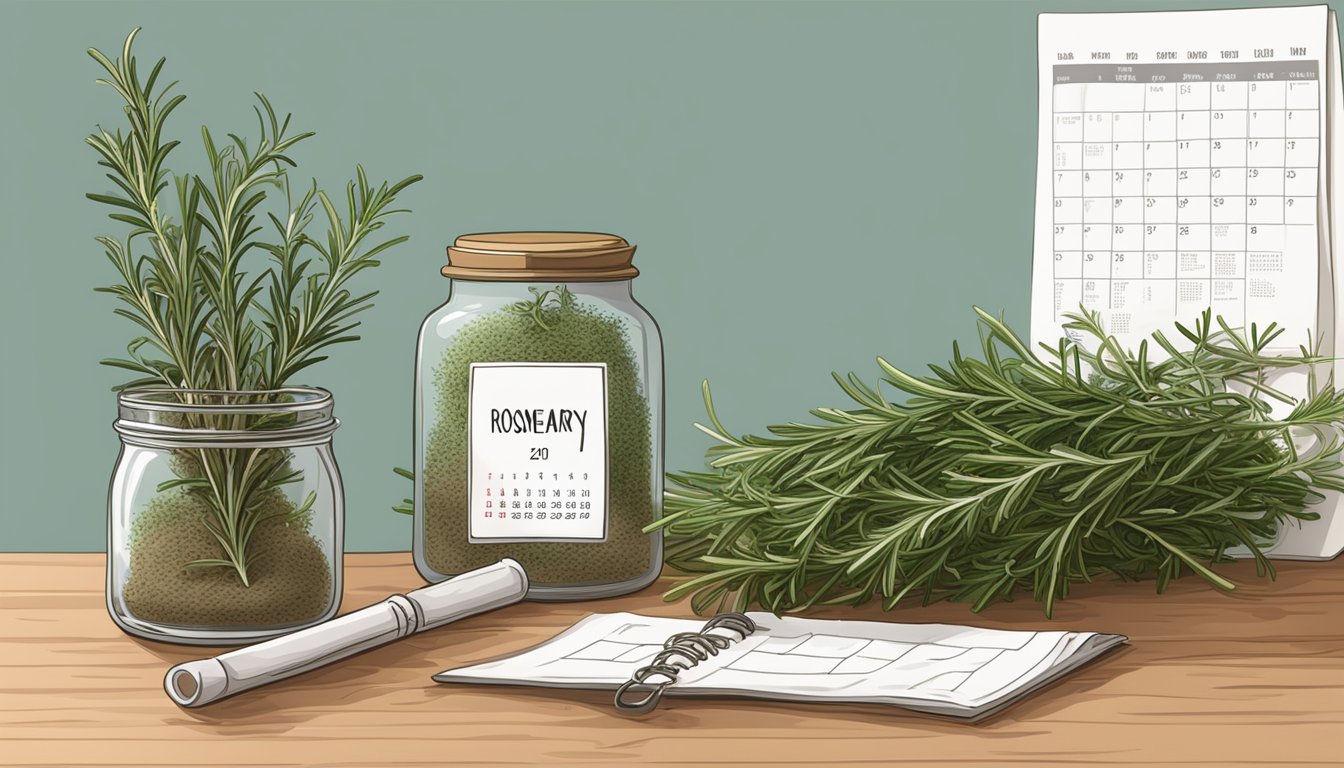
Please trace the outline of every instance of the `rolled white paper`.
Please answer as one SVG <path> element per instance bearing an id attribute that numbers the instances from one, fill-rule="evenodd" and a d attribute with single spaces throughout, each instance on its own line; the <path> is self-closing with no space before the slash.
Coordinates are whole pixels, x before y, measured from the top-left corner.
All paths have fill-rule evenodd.
<path id="1" fill-rule="evenodd" d="M 528 579 L 522 567 L 511 558 L 402 595 L 394 595 L 381 602 L 312 627 L 211 658 L 182 663 L 168 670 L 163 686 L 171 699 L 182 707 L 198 707 L 271 682 L 284 679 L 416 633 L 522 600 L 528 589 Z"/>

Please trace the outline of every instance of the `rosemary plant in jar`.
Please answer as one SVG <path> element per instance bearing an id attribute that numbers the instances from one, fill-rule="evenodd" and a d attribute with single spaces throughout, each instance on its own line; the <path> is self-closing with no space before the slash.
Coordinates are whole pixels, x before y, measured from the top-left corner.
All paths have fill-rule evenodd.
<path id="1" fill-rule="evenodd" d="M 420 331 L 415 390 L 414 558 L 421 575 L 432 582 L 508 557 L 518 560 L 529 574 L 532 599 L 566 600 L 610 596 L 637 590 L 654 580 L 661 569 L 661 534 L 642 530 L 660 516 L 662 496 L 662 343 L 656 322 L 632 296 L 634 246 L 614 235 L 572 232 L 519 232 L 463 235 L 448 249 L 449 263 L 441 272 L 451 279 L 449 300 L 429 315 Z"/>
<path id="2" fill-rule="evenodd" d="M 118 61 L 89 50 L 122 100 L 128 127 L 114 133 L 101 128 L 88 138 L 116 191 L 87 196 L 112 208 L 110 218 L 131 228 L 124 238 L 98 237 L 120 281 L 103 289 L 121 302 L 115 313 L 134 322 L 144 332 L 129 342 L 125 357 L 102 361 L 137 375 L 119 388 L 117 429 L 123 444 L 109 493 L 108 610 L 122 630 L 151 639 L 203 644 L 252 642 L 322 621 L 336 613 L 341 591 L 342 488 L 329 442 L 337 424 L 329 391 L 293 385 L 294 376 L 323 360 L 329 346 L 358 339 L 354 315 L 370 307 L 375 293 L 352 292 L 352 278 L 378 264 L 377 255 L 407 238 L 372 242 L 402 190 L 420 177 L 373 185 L 359 166 L 340 208 L 314 185 L 291 189 L 292 149 L 312 133 L 293 133 L 264 97 L 257 93 L 259 136 L 252 145 L 234 133 L 222 146 L 202 128 L 208 175 L 171 174 L 165 163 L 178 142 L 164 138 L 165 121 L 185 97 L 160 84 L 161 58 L 143 81 L 131 49 L 137 30 L 129 35 Z M 306 233 L 319 207 L 329 229 L 321 241 Z M 249 275 L 244 262 L 262 267 Z"/>

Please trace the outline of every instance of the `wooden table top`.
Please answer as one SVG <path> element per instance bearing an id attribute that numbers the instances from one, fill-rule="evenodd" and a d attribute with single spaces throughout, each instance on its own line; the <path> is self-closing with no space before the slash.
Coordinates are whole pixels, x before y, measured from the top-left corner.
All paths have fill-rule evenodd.
<path id="1" fill-rule="evenodd" d="M 669 578 L 636 595 L 587 603 L 518 605 L 409 638 L 322 669 L 195 710 L 179 709 L 161 691 L 162 676 L 176 662 L 212 655 L 212 651 L 137 640 L 121 633 L 104 612 L 102 554 L 0 554 L 0 764 L 71 765 L 303 765 L 554 764 L 771 765 L 868 763 L 910 765 L 1059 764 L 1344 765 L 1344 563 L 1280 563 L 1277 582 L 1257 581 L 1249 562 L 1220 569 L 1240 587 L 1226 595 L 1188 577 L 1159 597 L 1150 583 L 1098 583 L 1079 587 L 1048 622 L 1029 601 L 995 606 L 976 617 L 962 604 L 904 608 L 885 614 L 875 609 L 822 609 L 808 615 L 916 622 L 940 621 L 1003 628 L 1065 628 L 1123 632 L 1131 644 L 983 723 L 970 725 L 878 706 L 822 705 L 702 699 L 667 699 L 658 713 L 640 720 L 615 715 L 607 693 L 434 684 L 431 673 L 535 645 L 591 612 L 631 611 L 689 617 L 688 605 L 661 602 Z M 354 609 L 422 585 L 406 553 L 347 555 L 344 609 Z"/>

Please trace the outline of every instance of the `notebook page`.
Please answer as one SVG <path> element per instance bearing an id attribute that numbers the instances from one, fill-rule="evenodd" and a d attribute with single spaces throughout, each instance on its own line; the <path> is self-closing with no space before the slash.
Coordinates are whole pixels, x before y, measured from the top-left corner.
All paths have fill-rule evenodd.
<path id="1" fill-rule="evenodd" d="M 626 613 L 590 615 L 559 635 L 527 651 L 507 658 L 443 672 L 432 678 L 439 682 L 496 683 L 581 688 L 614 688 L 627 681 L 636 670 L 649 663 L 673 634 L 684 632 L 700 632 L 706 623 L 704 619 L 680 619 L 649 617 Z M 698 663 L 697 669 L 711 668 L 727 656 L 726 651 L 718 657 Z M 710 631 L 736 640 L 736 634 L 722 630 Z"/>
<path id="2" fill-rule="evenodd" d="M 1061 315 L 1085 306 L 1101 313 L 1106 330 L 1131 349 L 1158 328 L 1179 344 L 1174 323 L 1191 324 L 1206 307 L 1235 327 L 1278 322 L 1283 328 L 1282 347 L 1296 350 L 1320 324 L 1318 303 L 1319 261 L 1318 218 L 1325 116 L 1327 6 L 1208 11 L 1042 14 L 1039 27 L 1039 134 L 1031 329 L 1033 340 L 1053 344 L 1064 334 Z"/>
<path id="3" fill-rule="evenodd" d="M 1061 631 L 1008 631 L 939 624 L 910 624 L 802 619 L 757 613 L 749 614 L 759 626 L 758 632 L 739 646 L 739 653 L 715 667 L 701 670 L 669 689 L 668 695 L 723 693 L 798 700 L 826 700 L 948 705 L 928 707 L 935 710 L 977 709 L 1031 688 L 1086 647 L 1098 651 L 1124 641 L 1123 636 Z"/>

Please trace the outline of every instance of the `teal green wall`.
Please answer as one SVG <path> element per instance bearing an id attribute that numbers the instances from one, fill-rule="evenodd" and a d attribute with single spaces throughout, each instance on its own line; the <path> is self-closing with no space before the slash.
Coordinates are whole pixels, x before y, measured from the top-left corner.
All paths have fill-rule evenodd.
<path id="1" fill-rule="evenodd" d="M 413 237 L 363 283 L 383 291 L 375 310 L 365 314 L 364 339 L 308 372 L 307 381 L 332 389 L 343 421 L 335 446 L 347 486 L 348 549 L 408 549 L 410 520 L 388 510 L 410 487 L 389 470 L 409 463 L 412 356 L 418 323 L 445 296 L 447 282 L 437 277 L 446 244 L 459 232 L 504 229 L 574 229 L 615 231 L 638 244 L 636 294 L 661 322 L 666 341 L 669 468 L 698 467 L 708 441 L 690 425 L 702 415 L 699 381 L 711 379 L 721 415 L 735 432 L 805 417 L 809 407 L 844 403 L 828 372 L 854 369 L 873 379 L 877 354 L 908 368 L 946 359 L 953 337 L 973 338 L 972 304 L 1000 311 L 1025 331 L 1028 303 L 1035 153 L 1035 24 L 1039 11 L 1211 7 L 1227 3 L 957 2 L 678 3 L 226 2 L 0 2 L 0 244 L 0 550 L 99 550 L 104 543 L 106 485 L 117 450 L 112 387 L 121 377 L 96 361 L 123 350 L 132 329 L 93 288 L 114 278 L 93 237 L 121 232 L 83 193 L 108 189 L 83 138 L 97 124 L 118 125 L 119 111 L 85 48 L 116 52 L 130 27 L 141 25 L 140 60 L 168 57 L 167 72 L 189 97 L 169 128 L 194 149 L 200 127 L 251 132 L 251 91 L 259 90 L 316 136 L 297 152 L 301 170 L 336 188 L 359 161 L 379 177 L 426 176 L 403 200 L 415 213 L 391 225 Z M 176 156 L 201 170 L 196 149 Z"/>

